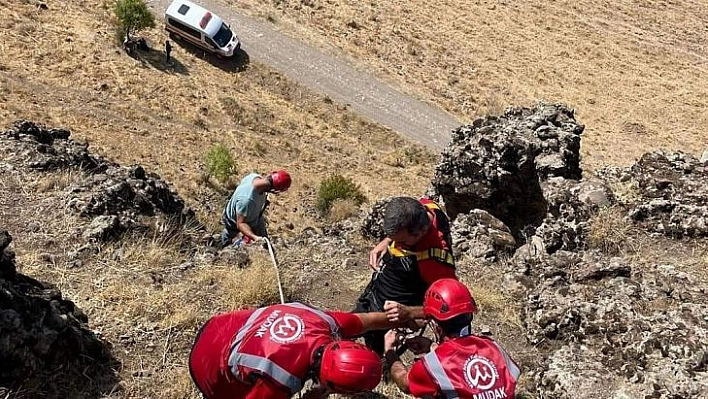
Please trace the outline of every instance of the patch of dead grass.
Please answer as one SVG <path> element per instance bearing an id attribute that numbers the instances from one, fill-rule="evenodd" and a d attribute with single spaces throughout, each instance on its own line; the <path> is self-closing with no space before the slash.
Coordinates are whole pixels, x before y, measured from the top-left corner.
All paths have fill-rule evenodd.
<path id="1" fill-rule="evenodd" d="M 331 206 L 327 213 L 327 220 L 334 223 L 343 221 L 355 215 L 359 212 L 359 207 L 354 201 L 350 200 L 343 200 L 339 199 L 334 201 Z"/>
<path id="2" fill-rule="evenodd" d="M 83 177 L 83 173 L 79 170 L 69 169 L 41 176 L 35 183 L 35 188 L 38 192 L 43 193 L 53 191 L 62 191 L 71 184 L 79 181 Z"/>
<path id="3" fill-rule="evenodd" d="M 632 239 L 632 235 L 633 227 L 630 221 L 626 220 L 624 211 L 619 207 L 613 206 L 600 209 L 596 214 L 591 217 L 588 223 L 587 236 L 589 247 L 599 249 L 605 253 L 610 255 L 620 253 Z"/>
<path id="4" fill-rule="evenodd" d="M 496 283 L 496 281 L 492 282 L 474 281 L 467 275 L 461 276 L 461 281 L 467 285 L 471 292 L 480 312 L 487 317 L 491 317 L 500 322 L 517 326 L 521 324 L 520 317 L 520 310 L 518 304 L 510 297 L 506 295 Z"/>

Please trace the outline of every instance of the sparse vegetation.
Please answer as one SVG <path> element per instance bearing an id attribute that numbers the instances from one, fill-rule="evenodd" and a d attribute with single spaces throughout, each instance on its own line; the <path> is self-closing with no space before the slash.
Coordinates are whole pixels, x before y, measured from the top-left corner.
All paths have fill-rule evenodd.
<path id="1" fill-rule="evenodd" d="M 40 192 L 46 192 L 63 190 L 66 187 L 72 183 L 78 181 L 81 177 L 83 173 L 79 170 L 69 170 L 58 172 L 41 177 L 35 184 L 36 189 Z"/>
<path id="2" fill-rule="evenodd" d="M 436 156 L 430 152 L 418 147 L 410 146 L 406 146 L 406 147 L 395 150 L 385 156 L 382 161 L 388 165 L 400 168 L 404 168 L 413 165 L 417 165 L 425 163 L 430 163 L 435 161 Z"/>
<path id="3" fill-rule="evenodd" d="M 327 215 L 328 219 L 333 222 L 337 222 L 342 221 L 356 214 L 359 210 L 359 205 L 354 201 L 350 199 L 344 200 L 335 200 L 332 204 Z"/>
<path id="4" fill-rule="evenodd" d="M 625 246 L 630 239 L 631 223 L 624 219 L 624 214 L 618 206 L 601 208 L 590 220 L 588 224 L 588 245 L 592 248 L 596 248 L 601 250 L 606 253 L 615 254 L 619 253 Z"/>
<path id="5" fill-rule="evenodd" d="M 222 183 L 226 183 L 230 177 L 237 172 L 234 159 L 229 149 L 222 144 L 218 144 L 211 147 L 204 156 L 204 161 L 206 165 L 207 175 L 215 178 Z"/>
<path id="6" fill-rule="evenodd" d="M 117 19 L 118 27 L 121 33 L 125 33 L 130 38 L 130 34 L 147 28 L 151 28 L 155 27 L 155 19 L 154 15 L 150 10 L 144 0 L 117 0 L 114 7 L 114 12 Z"/>
<path id="7" fill-rule="evenodd" d="M 318 192 L 317 207 L 318 211 L 324 214 L 328 213 L 336 200 L 351 200 L 357 206 L 362 204 L 366 199 L 359 186 L 350 178 L 345 177 L 339 174 L 332 174 L 323 180 L 320 184 Z"/>

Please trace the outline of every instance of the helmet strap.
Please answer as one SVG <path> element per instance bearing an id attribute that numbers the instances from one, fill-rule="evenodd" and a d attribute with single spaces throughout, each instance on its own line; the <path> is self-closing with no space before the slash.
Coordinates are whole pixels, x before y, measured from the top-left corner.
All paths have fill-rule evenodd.
<path id="1" fill-rule="evenodd" d="M 326 345 L 322 345 L 313 353 L 312 364 L 308 373 L 308 377 L 313 380 L 315 384 L 320 384 L 319 378 L 324 350 Z"/>

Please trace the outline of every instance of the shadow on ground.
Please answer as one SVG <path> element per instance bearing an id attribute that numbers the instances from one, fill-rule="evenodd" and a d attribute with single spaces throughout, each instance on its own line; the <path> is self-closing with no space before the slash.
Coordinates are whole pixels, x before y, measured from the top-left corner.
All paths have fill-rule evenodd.
<path id="1" fill-rule="evenodd" d="M 13 383 L 6 386 L 0 381 L 0 397 L 8 399 L 33 399 L 37 398 L 50 399 L 62 399 L 66 398 L 79 399 L 87 399 L 120 397 L 121 390 L 117 373 L 121 366 L 119 362 L 111 354 L 110 359 L 100 360 L 85 358 L 80 361 L 62 365 L 30 377 L 19 383 Z"/>
<path id="2" fill-rule="evenodd" d="M 242 48 L 235 52 L 234 56 L 229 58 L 219 57 L 196 46 L 184 40 L 173 35 L 170 35 L 170 39 L 173 43 L 194 56 L 204 60 L 217 67 L 227 72 L 241 72 L 247 69 L 250 62 L 250 57 Z"/>
<path id="3" fill-rule="evenodd" d="M 150 48 L 148 49 L 139 49 L 134 52 L 134 58 L 141 62 L 144 65 L 149 65 L 158 70 L 169 73 L 175 73 L 184 75 L 188 75 L 189 72 L 185 65 L 171 55 L 170 61 L 167 63 L 165 52 Z"/>

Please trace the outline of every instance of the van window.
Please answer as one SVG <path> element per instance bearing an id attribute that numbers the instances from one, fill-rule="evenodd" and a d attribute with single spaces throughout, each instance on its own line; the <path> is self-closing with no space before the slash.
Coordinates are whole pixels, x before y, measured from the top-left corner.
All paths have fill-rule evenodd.
<path id="1" fill-rule="evenodd" d="M 212 39 L 205 35 L 205 41 L 211 46 L 215 48 L 219 48 L 218 47 L 214 41 Z"/>
<path id="2" fill-rule="evenodd" d="M 186 15 L 190 8 L 188 5 L 185 4 L 181 5 L 177 12 L 182 15 Z"/>
<path id="3" fill-rule="evenodd" d="M 168 18 L 168 23 L 178 29 L 198 39 L 201 39 L 201 35 L 200 32 L 195 29 L 188 26 L 172 18 Z"/>
<path id="4" fill-rule="evenodd" d="M 226 46 L 231 40 L 233 35 L 231 31 L 226 24 L 222 23 L 222 25 L 217 33 L 214 37 L 214 39 L 218 45 L 218 47 L 222 48 Z"/>

